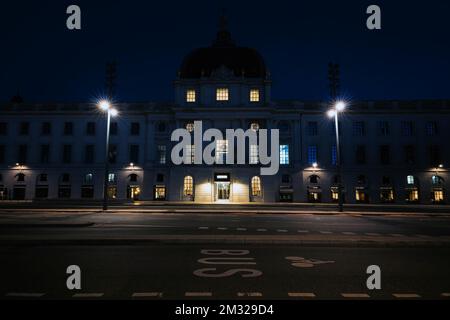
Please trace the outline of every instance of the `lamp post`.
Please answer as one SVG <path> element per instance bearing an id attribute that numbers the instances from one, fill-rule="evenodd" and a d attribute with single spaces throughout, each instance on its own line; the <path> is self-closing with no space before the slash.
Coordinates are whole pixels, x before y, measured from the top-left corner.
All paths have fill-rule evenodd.
<path id="1" fill-rule="evenodd" d="M 108 209 L 108 189 L 109 167 L 109 147 L 110 131 L 110 127 L 111 117 L 114 117 L 118 115 L 118 111 L 116 109 L 112 108 L 110 102 L 105 100 L 103 100 L 98 103 L 98 107 L 103 111 L 107 112 L 106 138 L 105 145 L 105 156 L 104 177 L 104 181 L 103 204 L 103 209 L 104 211 Z"/>
<path id="2" fill-rule="evenodd" d="M 344 111 L 346 107 L 346 103 L 339 101 L 335 103 L 333 108 L 328 111 L 328 115 L 330 118 L 334 118 L 335 125 L 336 143 L 336 164 L 338 171 L 339 175 L 338 188 L 338 198 L 339 212 L 343 212 L 343 178 L 341 160 L 340 138 L 339 135 L 339 123 L 338 114 Z"/>

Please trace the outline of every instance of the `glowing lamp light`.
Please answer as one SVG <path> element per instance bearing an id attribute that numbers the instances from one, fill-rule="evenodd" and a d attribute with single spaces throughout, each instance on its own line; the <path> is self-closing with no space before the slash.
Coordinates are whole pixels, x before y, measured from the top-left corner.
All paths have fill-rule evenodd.
<path id="1" fill-rule="evenodd" d="M 336 113 L 336 112 L 333 108 L 331 111 L 330 109 L 327 113 L 328 117 L 332 118 L 335 117 Z"/>
<path id="2" fill-rule="evenodd" d="M 116 109 L 111 109 L 111 115 L 112 117 L 116 117 L 118 114 L 118 110 Z"/>
<path id="3" fill-rule="evenodd" d="M 339 101 L 341 102 L 337 102 L 335 106 L 336 110 L 339 112 L 343 111 L 344 109 L 345 111 L 346 106 L 345 102 Z"/>
<path id="4" fill-rule="evenodd" d="M 444 166 L 443 164 L 440 164 L 438 167 L 442 169 Z"/>
<path id="5" fill-rule="evenodd" d="M 318 167 L 318 163 L 316 162 L 312 164 L 313 168 L 317 168 Z"/>
<path id="6" fill-rule="evenodd" d="M 104 100 L 103 100 L 99 102 L 98 105 L 102 110 L 107 111 L 110 107 L 110 103 L 108 101 Z"/>

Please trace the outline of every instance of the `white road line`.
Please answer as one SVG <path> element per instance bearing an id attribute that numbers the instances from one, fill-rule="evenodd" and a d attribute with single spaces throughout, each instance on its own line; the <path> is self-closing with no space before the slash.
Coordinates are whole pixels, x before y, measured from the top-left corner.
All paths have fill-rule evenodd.
<path id="1" fill-rule="evenodd" d="M 444 297 L 450 297 L 450 293 L 442 293 L 441 296 Z"/>
<path id="2" fill-rule="evenodd" d="M 307 230 L 299 230 L 296 232 L 301 233 L 309 233 L 309 231 Z"/>
<path id="3" fill-rule="evenodd" d="M 347 235 L 354 235 L 357 233 L 351 232 L 342 232 L 342 234 Z"/>
<path id="4" fill-rule="evenodd" d="M 334 232 L 326 231 L 320 231 L 321 234 L 331 234 Z"/>
<path id="5" fill-rule="evenodd" d="M 262 293 L 258 292 L 238 292 L 237 295 L 239 297 L 261 297 L 263 296 Z"/>
<path id="6" fill-rule="evenodd" d="M 278 229 L 277 232 L 285 233 L 289 231 L 288 230 L 280 229 Z"/>
<path id="7" fill-rule="evenodd" d="M 185 296 L 188 297 L 210 297 L 212 296 L 212 292 L 185 292 Z"/>
<path id="8" fill-rule="evenodd" d="M 364 293 L 341 293 L 342 297 L 347 298 L 370 298 L 370 296 L 368 294 Z"/>
<path id="9" fill-rule="evenodd" d="M 202 230 L 207 230 L 210 228 L 208 227 L 200 227 L 197 229 Z"/>
<path id="10" fill-rule="evenodd" d="M 99 298 L 104 296 L 104 293 L 78 293 L 71 296 L 74 298 Z"/>
<path id="11" fill-rule="evenodd" d="M 258 232 L 267 232 L 267 229 L 257 229 Z"/>
<path id="12" fill-rule="evenodd" d="M 317 296 L 313 293 L 307 293 L 295 292 L 292 292 L 288 293 L 289 298 L 290 297 L 303 298 L 314 298 Z"/>
<path id="13" fill-rule="evenodd" d="M 229 229 L 224 227 L 220 227 L 216 229 L 223 231 L 227 230 Z"/>
<path id="14" fill-rule="evenodd" d="M 132 297 L 135 298 L 155 297 L 162 297 L 162 292 L 140 292 L 138 293 L 133 293 Z"/>
<path id="15" fill-rule="evenodd" d="M 247 231 L 247 229 L 245 228 L 238 228 L 235 230 L 240 231 Z"/>
<path id="16" fill-rule="evenodd" d="M 45 293 L 8 293 L 5 295 L 9 297 L 13 297 L 28 298 L 26 297 L 33 298 L 37 298 L 41 297 L 45 295 Z"/>
<path id="17" fill-rule="evenodd" d="M 365 233 L 365 235 L 372 236 L 380 236 L 380 234 L 378 233 Z"/>
<path id="18" fill-rule="evenodd" d="M 421 296 L 417 294 L 413 293 L 395 293 L 392 295 L 396 298 L 401 299 L 416 298 L 420 298 Z"/>

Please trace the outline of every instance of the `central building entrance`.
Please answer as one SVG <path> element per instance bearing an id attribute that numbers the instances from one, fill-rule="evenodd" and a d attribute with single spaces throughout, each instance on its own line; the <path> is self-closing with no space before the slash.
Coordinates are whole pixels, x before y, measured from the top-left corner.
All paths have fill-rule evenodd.
<path id="1" fill-rule="evenodd" d="M 215 201 L 220 202 L 228 202 L 230 199 L 230 192 L 231 188 L 230 175 L 227 173 L 218 173 L 214 175 L 215 189 Z"/>

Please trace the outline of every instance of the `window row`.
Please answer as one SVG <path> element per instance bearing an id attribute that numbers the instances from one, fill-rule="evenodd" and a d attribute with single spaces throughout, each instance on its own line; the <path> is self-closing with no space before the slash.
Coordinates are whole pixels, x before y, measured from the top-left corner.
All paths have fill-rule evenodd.
<path id="1" fill-rule="evenodd" d="M 215 98 L 217 102 L 225 102 L 230 100 L 230 92 L 229 88 L 223 87 L 217 87 L 215 93 Z M 185 101 L 188 103 L 196 103 L 197 101 L 197 93 L 196 89 L 191 88 L 186 90 L 185 95 Z M 250 89 L 248 94 L 248 98 L 250 102 L 260 102 L 261 96 L 260 90 L 256 88 L 251 88 L 253 89 Z"/>

